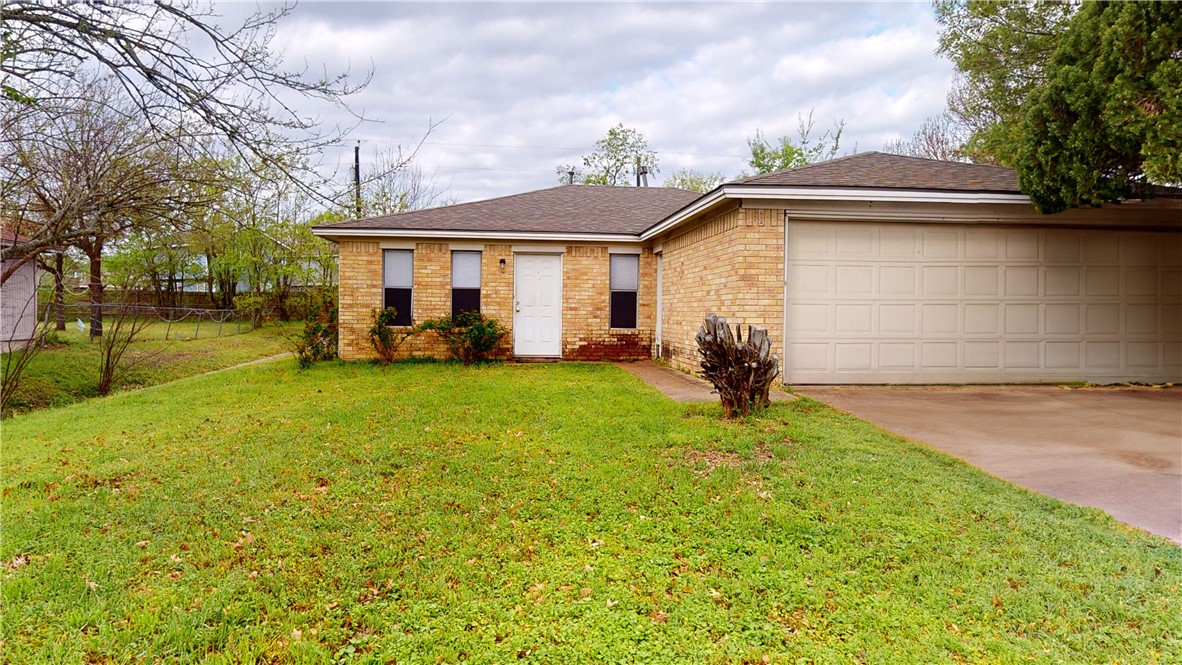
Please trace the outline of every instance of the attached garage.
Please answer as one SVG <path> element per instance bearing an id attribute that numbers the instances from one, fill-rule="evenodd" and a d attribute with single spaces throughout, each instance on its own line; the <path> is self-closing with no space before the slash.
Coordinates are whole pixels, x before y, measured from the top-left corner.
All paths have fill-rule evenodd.
<path id="1" fill-rule="evenodd" d="M 1112 229 L 1071 229 L 871 222 L 792 221 L 788 222 L 785 334 L 785 381 L 800 384 L 901 383 L 987 383 L 1067 381 L 1178 381 L 1182 366 L 1182 234 Z"/>
<path id="2" fill-rule="evenodd" d="M 657 329 L 658 353 L 674 365 L 692 372 L 698 364 L 693 335 L 705 315 L 714 311 L 732 322 L 762 326 L 781 344 L 785 382 L 791 384 L 928 384 L 1072 382 L 1182 382 L 1182 191 L 1162 189 L 1154 199 L 1049 215 L 1039 214 L 1019 189 L 1012 169 L 866 153 L 726 184 L 646 231 L 661 270 Z"/>

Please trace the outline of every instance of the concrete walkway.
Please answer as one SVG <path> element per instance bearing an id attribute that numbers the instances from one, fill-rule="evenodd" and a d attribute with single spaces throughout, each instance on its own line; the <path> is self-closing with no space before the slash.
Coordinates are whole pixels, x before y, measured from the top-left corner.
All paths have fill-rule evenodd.
<path id="1" fill-rule="evenodd" d="M 614 362 L 613 364 L 636 376 L 675 401 L 683 403 L 718 401 L 718 395 L 713 392 L 713 387 L 704 379 L 660 365 L 650 360 L 640 360 L 628 362 Z M 769 397 L 773 402 L 792 401 L 795 396 L 782 390 L 777 385 L 772 388 Z"/>
<path id="2" fill-rule="evenodd" d="M 1104 510 L 1117 519 L 1182 544 L 1182 389 L 1114 388 L 1069 389 L 1055 386 L 965 387 L 797 387 L 798 393 L 827 403 L 888 430 L 948 452 L 1006 480 L 1059 499 Z"/>

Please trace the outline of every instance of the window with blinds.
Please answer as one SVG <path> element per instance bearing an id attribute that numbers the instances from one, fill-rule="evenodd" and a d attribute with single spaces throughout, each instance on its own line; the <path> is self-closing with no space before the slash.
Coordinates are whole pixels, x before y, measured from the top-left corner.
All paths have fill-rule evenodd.
<path id="1" fill-rule="evenodd" d="M 610 274 L 609 278 L 610 298 L 610 328 L 637 329 L 638 308 L 639 255 L 611 254 L 610 259 Z"/>
<path id="2" fill-rule="evenodd" d="M 481 270 L 481 259 L 482 253 L 478 251 L 453 251 L 452 256 L 452 314 L 453 318 L 467 311 L 480 311 Z"/>
<path id="3" fill-rule="evenodd" d="M 402 326 L 413 326 L 413 250 L 384 250 L 383 255 L 383 307 L 393 307 L 397 313 L 393 325 Z"/>

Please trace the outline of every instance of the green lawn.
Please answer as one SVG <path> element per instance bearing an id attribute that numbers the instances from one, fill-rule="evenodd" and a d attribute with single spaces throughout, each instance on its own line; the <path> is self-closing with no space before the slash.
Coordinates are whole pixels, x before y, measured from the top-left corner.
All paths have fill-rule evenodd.
<path id="1" fill-rule="evenodd" d="M 238 329 L 236 322 L 227 322 L 221 326 L 220 336 L 218 323 L 185 321 L 178 323 L 155 322 L 147 326 L 124 357 L 129 370 L 113 390 L 121 390 L 158 384 L 290 351 L 293 347 L 285 337 L 300 331 L 300 323 L 271 323 L 251 332 L 247 323 L 242 334 L 235 334 Z M 28 367 L 21 385 L 15 393 L 14 409 L 20 412 L 74 403 L 96 395 L 99 373 L 99 347 L 71 323 L 64 332 L 53 332 L 53 343 L 41 350 Z"/>
<path id="2" fill-rule="evenodd" d="M 287 362 L 240 369 L 15 418 L 3 423 L 2 575 L 4 659 L 14 662 L 517 662 L 762 662 L 889 663 L 991 662 L 1178 662 L 1182 649 L 1182 549 L 1087 510 L 1028 493 L 932 450 L 898 439 L 806 399 L 778 405 L 747 421 L 721 422 L 718 406 L 678 406 L 611 365 L 584 364 L 464 367 L 447 364 L 323 364 L 303 373 Z"/>

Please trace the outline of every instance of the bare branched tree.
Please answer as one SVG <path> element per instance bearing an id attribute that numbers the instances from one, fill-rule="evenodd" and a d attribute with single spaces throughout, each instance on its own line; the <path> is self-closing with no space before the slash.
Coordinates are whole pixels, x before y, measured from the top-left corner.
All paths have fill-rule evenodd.
<path id="1" fill-rule="evenodd" d="M 277 165 L 281 156 L 295 152 L 310 155 L 329 145 L 339 143 L 352 127 L 324 127 L 315 115 L 296 107 L 299 102 L 315 101 L 348 110 L 345 98 L 363 89 L 369 82 L 369 72 L 355 82 L 348 71 L 341 73 L 316 72 L 306 65 L 301 71 L 285 70 L 281 52 L 272 47 L 279 22 L 293 12 L 294 3 L 256 12 L 234 27 L 222 28 L 212 3 L 195 1 L 138 0 L 70 2 L 42 2 L 35 0 L 0 0 L 4 26 L 0 73 L 4 74 L 3 95 L 20 103 L 42 103 L 71 95 L 70 81 L 89 67 L 114 78 L 151 128 L 164 136 L 209 137 L 267 166 Z M 363 118 L 349 113 L 359 123 Z"/>
<path id="2" fill-rule="evenodd" d="M 948 110 L 940 114 L 928 117 L 909 140 L 897 138 L 884 145 L 883 151 L 888 153 L 948 161 L 968 161 L 964 147 L 968 137 L 968 129 Z"/>
<path id="3" fill-rule="evenodd" d="M 414 153 L 407 153 L 399 146 L 392 150 L 380 152 L 376 155 L 363 179 L 362 188 L 362 210 L 364 215 L 371 216 L 422 209 L 448 203 L 445 197 L 447 186 L 439 184 L 434 175 L 425 174 L 420 166 L 413 163 Z"/>
<path id="4" fill-rule="evenodd" d="M 28 240 L 4 249 L 5 258 L 15 251 L 12 267 L 47 250 L 74 246 L 83 251 L 90 262 L 91 303 L 96 307 L 91 335 L 102 335 L 102 259 L 104 248 L 132 228 L 165 224 L 194 202 L 195 187 L 182 186 L 189 178 L 183 166 L 189 163 L 182 145 L 154 134 L 144 119 L 119 91 L 111 79 L 78 81 L 70 98 L 55 99 L 25 110 L 12 126 L 16 129 L 6 142 L 12 161 L 4 166 L 16 204 L 4 212 L 8 223 Z M 6 265 L 4 279 L 14 269 Z"/>

